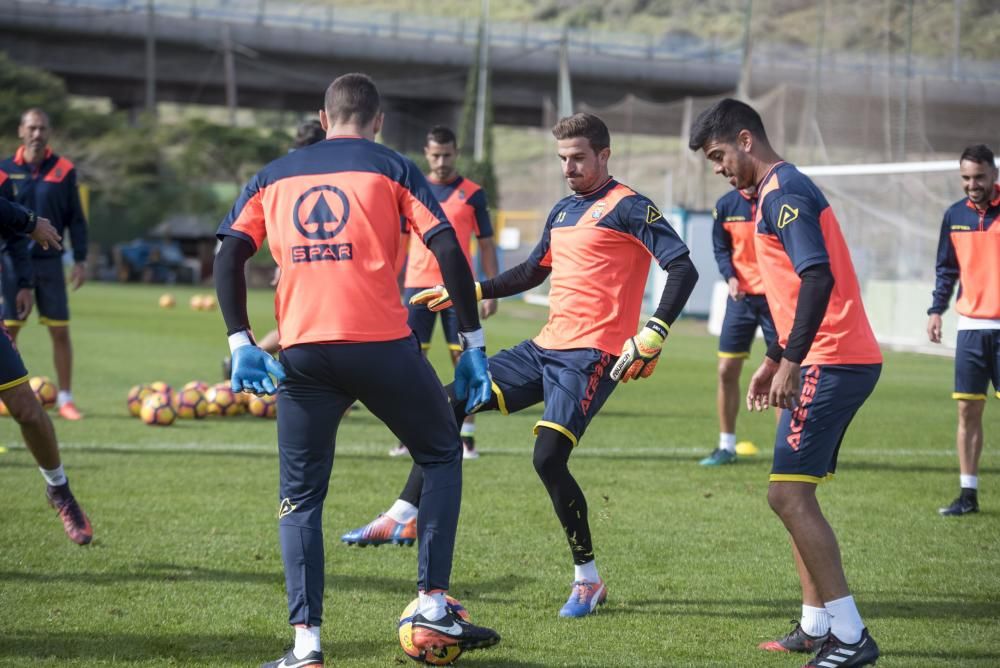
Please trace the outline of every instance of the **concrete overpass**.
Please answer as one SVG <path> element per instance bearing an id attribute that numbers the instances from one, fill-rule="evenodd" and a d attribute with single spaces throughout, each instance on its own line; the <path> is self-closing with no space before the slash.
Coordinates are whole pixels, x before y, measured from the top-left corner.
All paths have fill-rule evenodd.
<path id="1" fill-rule="evenodd" d="M 145 100 L 147 31 L 155 36 L 156 100 L 220 105 L 226 103 L 226 62 L 231 57 L 239 107 L 310 111 L 320 108 L 324 88 L 336 75 L 351 71 L 368 71 L 381 86 L 388 112 L 387 138 L 400 149 L 419 146 L 428 125 L 440 122 L 456 123 L 475 46 L 475 25 L 402 16 L 372 18 L 375 14 L 312 6 L 265 5 L 263 0 L 155 0 L 151 21 L 145 0 L 0 0 L 0 46 L 14 60 L 49 70 L 64 78 L 71 93 L 107 97 L 119 108 L 142 109 Z M 591 107 L 608 107 L 629 94 L 656 103 L 734 91 L 740 78 L 740 55 L 734 45 L 656 42 L 647 37 L 600 38 L 586 33 L 568 33 L 567 38 L 574 98 Z M 555 99 L 561 32 L 543 27 L 496 27 L 491 40 L 495 118 L 498 123 L 539 126 L 543 121 L 544 99 Z M 967 73 L 963 79 L 937 75 L 947 64 L 921 63 L 923 103 L 955 119 L 967 135 L 970 125 L 993 131 L 1000 104 L 1000 75 L 994 67 Z M 755 52 L 751 78 L 754 93 L 787 83 L 792 102 L 809 88 L 814 56 Z M 824 90 L 860 100 L 871 96 L 871 90 L 858 90 L 858 72 L 875 75 L 876 90 L 903 86 L 895 73 L 874 71 L 863 59 L 837 60 L 837 68 L 823 73 Z M 660 133 L 680 127 L 655 110 L 641 111 L 629 121 L 634 131 Z"/>

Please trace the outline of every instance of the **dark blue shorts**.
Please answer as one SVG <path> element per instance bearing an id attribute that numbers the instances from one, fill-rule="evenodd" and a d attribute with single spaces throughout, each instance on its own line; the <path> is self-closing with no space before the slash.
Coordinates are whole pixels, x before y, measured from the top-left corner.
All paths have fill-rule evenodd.
<path id="1" fill-rule="evenodd" d="M 566 350 L 547 350 L 528 340 L 512 348 L 503 350 L 489 358 L 489 366 L 499 410 L 507 415 L 544 401 L 543 418 L 535 424 L 534 431 L 536 436 L 540 427 L 548 427 L 565 435 L 575 446 L 583 435 L 589 423 L 606 401 L 617 384 L 610 377 L 611 367 L 617 358 L 605 352 L 589 348 Z"/>
<path id="2" fill-rule="evenodd" d="M 35 306 L 41 324 L 51 326 L 64 326 L 69 324 L 69 313 L 65 274 L 61 257 L 32 259 L 36 285 L 35 290 Z M 26 322 L 18 319 L 16 309 L 17 284 L 12 265 L 8 257 L 4 253 L 2 280 L 4 301 L 3 316 L 5 324 L 16 327 L 23 326 Z"/>
<path id="3" fill-rule="evenodd" d="M 958 331 L 955 361 L 955 389 L 952 395 L 954 399 L 977 400 L 985 400 L 991 382 L 998 398 L 1000 398 L 1000 329 Z"/>
<path id="4" fill-rule="evenodd" d="M 799 406 L 793 411 L 783 409 L 777 430 L 770 480 L 818 483 L 835 472 L 839 448 L 851 420 L 874 389 L 881 372 L 881 364 L 864 365 L 814 365 L 802 367 Z"/>
<path id="5" fill-rule="evenodd" d="M 719 341 L 718 354 L 720 358 L 749 358 L 757 327 L 761 327 L 766 345 L 769 346 L 776 339 L 776 332 L 765 295 L 747 295 L 741 300 L 737 301 L 727 296 L 727 304 Z"/>
<path id="6" fill-rule="evenodd" d="M 12 339 L 5 327 L 0 326 L 0 390 L 11 388 L 28 380 L 28 373 Z"/>
<path id="7" fill-rule="evenodd" d="M 458 337 L 458 321 L 454 308 L 449 308 L 439 312 L 432 311 L 422 304 L 412 305 L 408 302 L 412 296 L 425 288 L 406 288 L 404 292 L 404 299 L 408 309 L 408 325 L 417 337 L 423 350 L 429 350 L 431 343 L 431 339 L 436 319 L 440 315 L 446 341 L 450 350 L 460 351 L 461 347 Z"/>

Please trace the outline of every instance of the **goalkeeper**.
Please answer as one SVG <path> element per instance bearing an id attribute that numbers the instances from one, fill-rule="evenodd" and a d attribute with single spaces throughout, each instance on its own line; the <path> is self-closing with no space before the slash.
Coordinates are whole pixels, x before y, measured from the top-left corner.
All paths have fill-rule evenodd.
<path id="1" fill-rule="evenodd" d="M 575 194 L 561 200 L 550 212 L 540 241 L 525 262 L 477 286 L 479 299 L 501 298 L 521 293 L 550 278 L 550 319 L 537 336 L 488 359 L 495 394 L 483 408 L 509 414 L 544 401 L 544 413 L 535 426 L 534 466 L 548 493 L 568 539 L 575 570 L 571 594 L 559 615 L 578 618 L 589 614 L 606 599 L 606 588 L 596 568 L 584 494 L 568 469 L 568 457 L 618 382 L 647 377 L 654 371 L 664 340 L 694 287 L 698 276 L 686 246 L 650 200 L 609 177 L 610 135 L 601 118 L 583 113 L 561 119 L 553 129 L 565 179 Z M 401 497 L 390 510 L 367 526 L 347 533 L 342 541 L 362 545 L 393 542 L 383 526 L 389 520 L 404 526 L 415 518 L 423 484 L 421 468 L 414 466 Z M 669 275 L 659 305 L 651 319 L 636 333 L 651 256 Z M 436 310 L 450 306 L 450 299 L 442 287 L 415 294 L 412 300 Z M 464 402 L 454 400 L 451 386 L 447 387 L 458 425 L 466 416 Z M 380 541 L 375 534 L 389 537 Z"/>

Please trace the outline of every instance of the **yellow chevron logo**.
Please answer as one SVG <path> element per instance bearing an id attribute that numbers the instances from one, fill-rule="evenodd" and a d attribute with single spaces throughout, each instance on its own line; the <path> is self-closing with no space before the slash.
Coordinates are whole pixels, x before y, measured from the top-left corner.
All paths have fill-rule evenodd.
<path id="1" fill-rule="evenodd" d="M 777 225 L 778 229 L 782 229 L 799 218 L 799 209 L 793 208 L 788 204 L 784 204 L 779 211 L 779 219 Z"/>
<path id="2" fill-rule="evenodd" d="M 278 520 L 288 515 L 292 512 L 297 508 L 297 504 L 292 504 L 288 498 L 284 498 L 281 502 L 278 513 Z"/>
<path id="3" fill-rule="evenodd" d="M 646 223 L 651 224 L 661 219 L 662 219 L 662 215 L 654 205 L 648 205 L 647 208 Z"/>

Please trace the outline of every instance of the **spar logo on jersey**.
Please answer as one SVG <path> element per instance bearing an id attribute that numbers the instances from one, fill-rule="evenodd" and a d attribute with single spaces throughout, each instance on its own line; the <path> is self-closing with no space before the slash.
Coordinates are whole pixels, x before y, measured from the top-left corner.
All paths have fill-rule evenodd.
<path id="1" fill-rule="evenodd" d="M 350 213 L 349 201 L 343 191 L 332 185 L 319 185 L 308 189 L 296 200 L 292 213 L 292 220 L 299 233 L 307 239 L 323 241 L 331 239 L 341 232 L 347 224 Z"/>

